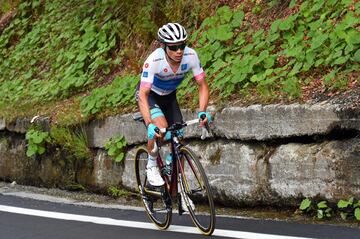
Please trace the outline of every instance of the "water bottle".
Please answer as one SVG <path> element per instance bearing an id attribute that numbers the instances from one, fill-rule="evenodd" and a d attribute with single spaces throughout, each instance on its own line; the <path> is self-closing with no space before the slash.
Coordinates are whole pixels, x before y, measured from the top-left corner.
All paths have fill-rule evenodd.
<path id="1" fill-rule="evenodd" d="M 167 174 L 170 175 L 171 175 L 172 167 L 172 155 L 171 153 L 167 153 L 165 157 L 166 171 Z"/>

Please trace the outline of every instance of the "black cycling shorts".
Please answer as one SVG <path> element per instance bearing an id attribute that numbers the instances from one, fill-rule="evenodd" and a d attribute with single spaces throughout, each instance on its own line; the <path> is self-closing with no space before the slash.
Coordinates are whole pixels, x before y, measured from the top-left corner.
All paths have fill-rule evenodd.
<path id="1" fill-rule="evenodd" d="M 176 89 L 175 91 L 168 95 L 159 95 L 156 93 L 152 91 L 150 91 L 148 99 L 152 119 L 162 116 L 165 116 L 165 118 L 169 126 L 175 123 L 179 123 L 183 122 L 183 119 L 179 105 L 177 101 L 176 94 Z M 136 100 L 138 103 L 139 84 L 137 88 L 135 94 Z"/>

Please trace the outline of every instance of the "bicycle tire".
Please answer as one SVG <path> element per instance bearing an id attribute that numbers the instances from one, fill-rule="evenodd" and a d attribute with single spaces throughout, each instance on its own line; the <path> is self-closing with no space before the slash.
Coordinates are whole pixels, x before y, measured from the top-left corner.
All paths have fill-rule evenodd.
<path id="1" fill-rule="evenodd" d="M 160 195 L 156 195 L 153 193 L 148 193 L 157 191 L 150 188 L 151 186 L 147 185 L 146 168 L 148 153 L 146 148 L 140 147 L 137 151 L 135 157 L 135 171 L 137 186 L 143 204 L 146 212 L 151 221 L 160 229 L 163 230 L 167 229 L 171 225 L 172 216 L 171 199 L 166 186 L 156 187 L 156 188 Z M 165 201 L 169 199 L 171 201 Z"/>
<path id="2" fill-rule="evenodd" d="M 190 204 L 191 203 L 185 201 L 190 215 L 196 227 L 205 235 L 211 235 L 215 228 L 216 217 L 215 212 L 215 208 L 213 200 L 213 196 L 211 190 L 207 177 L 199 159 L 193 151 L 183 145 L 179 150 L 179 157 L 178 164 L 179 172 L 182 178 L 178 177 L 181 183 L 180 191 L 181 190 L 186 193 L 186 194 L 192 201 L 195 207 L 193 209 Z"/>

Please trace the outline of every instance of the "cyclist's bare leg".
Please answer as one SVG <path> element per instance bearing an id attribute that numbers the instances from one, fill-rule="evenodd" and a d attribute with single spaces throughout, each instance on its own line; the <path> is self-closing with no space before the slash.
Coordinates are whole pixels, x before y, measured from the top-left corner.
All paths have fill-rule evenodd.
<path id="1" fill-rule="evenodd" d="M 164 116 L 160 116 L 153 119 L 152 118 L 153 124 L 155 124 L 159 129 L 168 127 L 167 121 L 166 120 Z M 158 156 L 157 155 L 157 153 L 154 154 L 150 152 L 153 150 L 155 139 L 152 140 L 148 139 L 147 149 L 150 155 L 154 157 Z M 161 136 L 164 137 L 164 135 Z"/>

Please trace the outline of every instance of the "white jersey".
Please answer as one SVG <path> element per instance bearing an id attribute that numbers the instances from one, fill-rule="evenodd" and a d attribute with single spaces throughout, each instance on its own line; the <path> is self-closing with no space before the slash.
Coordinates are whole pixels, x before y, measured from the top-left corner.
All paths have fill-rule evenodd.
<path id="1" fill-rule="evenodd" d="M 185 46 L 184 54 L 177 72 L 173 72 L 173 71 L 166 59 L 165 54 L 166 54 L 163 48 L 159 48 L 154 51 L 146 60 L 143 67 L 143 71 L 141 76 L 141 80 L 140 87 L 152 88 L 151 90 L 160 95 L 167 95 L 173 92 L 180 84 L 184 80 L 186 73 L 192 70 L 193 75 L 196 81 L 204 79 L 205 74 L 202 68 L 197 54 L 194 49 Z"/>

